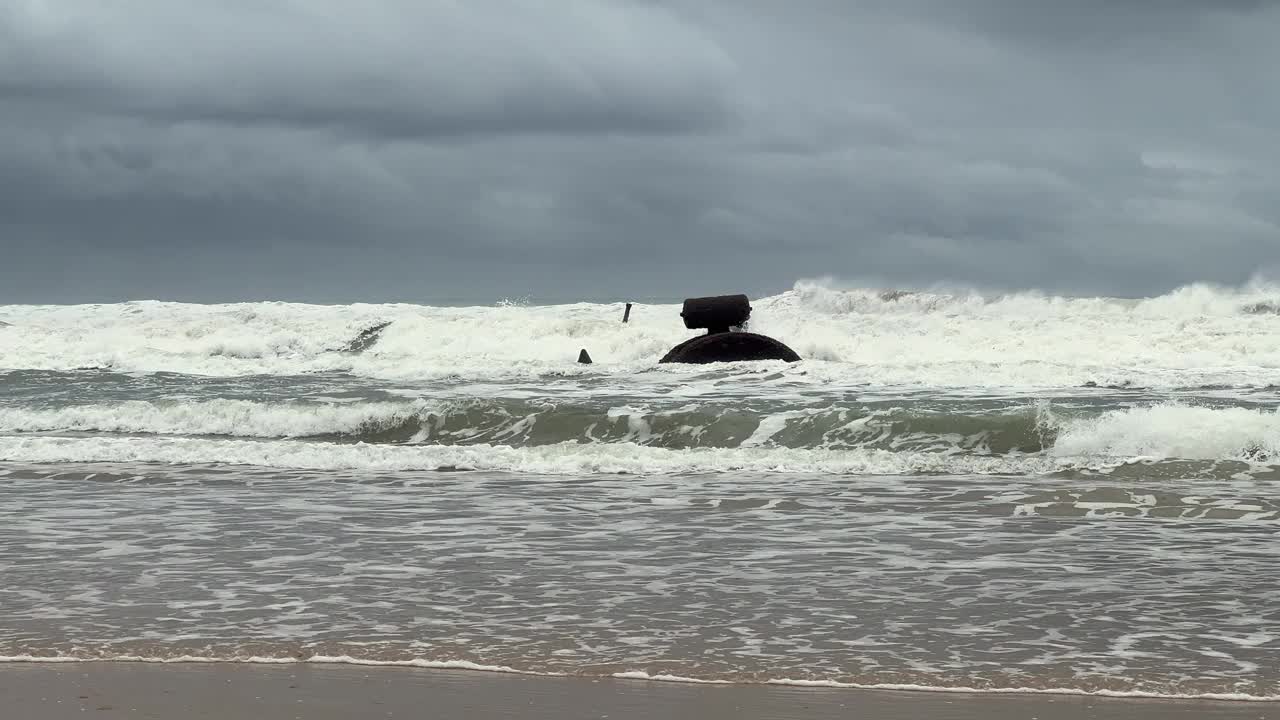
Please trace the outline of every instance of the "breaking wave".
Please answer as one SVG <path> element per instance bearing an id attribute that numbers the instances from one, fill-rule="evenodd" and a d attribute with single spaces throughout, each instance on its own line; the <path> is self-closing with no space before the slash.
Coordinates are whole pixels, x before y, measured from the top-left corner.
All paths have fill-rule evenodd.
<path id="1" fill-rule="evenodd" d="M 539 446 L 561 443 L 626 443 L 671 449 L 761 447 L 904 450 L 998 454 L 1041 451 L 1056 432 L 1039 408 L 982 414 L 965 414 L 892 408 L 883 410 L 828 407 L 767 410 L 747 405 L 689 404 L 669 409 L 515 400 L 465 399 L 456 400 L 354 403 L 291 402 L 273 403 L 223 399 L 185 402 L 129 401 L 114 405 L 87 405 L 45 409 L 0 408 L 0 433 L 73 432 L 267 438 L 306 438 L 356 442 L 457 445 L 492 444 Z"/>
<path id="2" fill-rule="evenodd" d="M 935 386 L 1063 387 L 1086 384 L 1167 387 L 1280 384 L 1280 331 L 1274 322 L 1280 289 L 1260 284 L 1236 290 L 1195 284 L 1160 297 L 1139 300 L 1055 297 L 1028 293 L 996 296 L 898 291 L 845 290 L 803 281 L 786 293 L 756 300 L 751 329 L 781 339 L 810 362 L 781 370 L 799 382 L 900 384 Z M 280 303 L 203 305 L 157 302 L 135 302 L 109 305 L 0 307 L 0 368 L 68 371 L 89 368 L 145 373 L 166 372 L 220 376 L 337 372 L 382 379 L 443 377 L 481 379 L 546 376 L 550 372 L 609 378 L 652 367 L 669 348 L 694 334 L 679 323 L 678 305 L 639 305 L 626 325 L 621 322 L 623 303 L 544 306 L 507 304 L 491 307 L 435 307 L 399 304 L 327 306 Z M 597 364 L 585 367 L 574 362 L 580 349 L 587 348 Z M 697 372 L 689 369 L 664 367 L 663 379 Z"/>
<path id="3" fill-rule="evenodd" d="M 7 493 L 13 551 L 0 564 L 13 579 L 0 651 L 6 660 L 127 659 L 399 663 L 656 679 L 1274 699 L 1277 683 L 1267 652 L 1277 640 L 1257 611 L 1278 589 L 1265 563 L 1280 519 L 1279 290 L 1194 286 L 1148 300 L 866 290 L 800 282 L 789 292 L 755 300 L 751 329 L 782 339 L 807 360 L 672 367 L 656 359 L 687 336 L 674 305 L 636 305 L 626 325 L 619 305 L 429 307 L 413 305 L 183 304 L 150 302 L 87 306 L 0 306 L 0 488 Z M 574 362 L 585 347 L 597 363 Z"/>
<path id="4" fill-rule="evenodd" d="M 1163 464 L 1165 471 L 1228 477 L 1280 464 L 1280 414 L 1273 410 L 1201 407 L 1171 404 L 1119 409 L 1089 414 L 1058 412 L 1043 402 L 1019 410 L 963 414 L 902 409 L 807 408 L 763 412 L 740 406 L 687 406 L 662 410 L 493 400 L 345 404 L 303 403 L 266 404 L 218 399 L 207 402 L 162 404 L 140 401 L 49 410 L 0 409 L 0 460 L 31 462 L 97 462 L 222 463 L 310 469 L 427 470 L 453 469 L 507 471 L 542 474 L 778 472 L 838 474 L 993 473 L 1040 474 L 1073 470 L 1115 471 L 1126 466 Z"/>
<path id="5" fill-rule="evenodd" d="M 171 402 L 136 401 L 45 409 L 0 406 L 0 433 L 68 432 L 261 438 L 306 438 L 371 443 L 457 445 L 500 444 L 518 447 L 574 443 L 623 443 L 672 449 L 766 447 L 938 452 L 994 455 L 1047 453 L 1074 456 L 1254 460 L 1280 457 L 1280 411 L 1240 407 L 1205 407 L 1176 403 L 1114 409 L 1088 414 L 1042 401 L 984 412 L 936 411 L 899 407 L 786 407 L 773 410 L 748 404 L 688 404 L 668 409 L 476 398 L 463 400 L 341 403 L 317 402 L 262 403 L 244 400 L 175 401 Z"/>
<path id="6" fill-rule="evenodd" d="M 699 448 L 679 450 L 630 444 L 589 444 L 565 443 L 535 447 L 517 447 L 483 444 L 464 446 L 420 445 L 414 446 L 179 438 L 63 437 L 8 437 L 0 437 L 0 461 L 38 463 L 157 463 L 191 465 L 217 464 L 316 470 L 358 470 L 380 472 L 419 470 L 475 470 L 547 475 L 631 474 L 635 475 L 696 474 L 733 472 L 865 475 L 939 474 L 1009 474 L 1042 473 L 1072 467 L 1070 459 L 1034 458 L 1011 458 L 1000 456 L 952 456 L 927 452 L 894 452 L 879 450 L 836 450 L 777 448 Z"/>

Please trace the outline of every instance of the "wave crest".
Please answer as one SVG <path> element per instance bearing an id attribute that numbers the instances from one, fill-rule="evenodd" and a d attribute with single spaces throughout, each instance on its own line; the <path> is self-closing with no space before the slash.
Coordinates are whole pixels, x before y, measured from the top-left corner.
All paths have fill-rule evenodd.
<path id="1" fill-rule="evenodd" d="M 941 470 L 952 459 L 958 471 L 969 471 L 969 459 L 1028 464 L 1022 470 L 1037 472 L 1090 463 L 1106 465 L 1154 461 L 1204 461 L 1270 465 L 1280 461 L 1280 412 L 1237 407 L 1215 408 L 1173 403 L 1091 412 L 1038 402 L 1018 409 L 929 411 L 897 407 L 836 406 L 763 408 L 740 404 L 691 404 L 665 408 L 475 399 L 345 403 L 311 402 L 261 403 L 239 400 L 157 403 L 140 401 L 50 409 L 0 408 L 0 432 L 15 434 L 6 440 L 13 449 L 34 433 L 92 433 L 127 444 L 133 435 L 309 440 L 298 448 L 351 444 L 459 448 L 450 458 L 428 463 L 431 467 L 462 466 L 489 469 L 521 469 L 525 460 L 510 456 L 511 467 L 469 459 L 464 448 L 545 449 L 546 453 L 591 456 L 580 469 L 609 468 L 611 456 L 628 472 L 645 472 L 644 461 L 652 458 L 655 470 L 712 471 L 770 465 L 763 456 L 740 465 L 731 454 L 790 450 L 800 455 L 778 455 L 778 462 L 798 468 L 810 467 L 801 455 L 809 451 L 815 467 L 865 467 L 865 462 L 840 453 L 871 453 L 890 470 Z M 713 457 L 679 459 L 679 452 L 723 451 Z M 651 455 L 656 450 L 671 451 L 671 456 Z M 66 461 L 92 460 L 67 456 Z"/>
<path id="2" fill-rule="evenodd" d="M 1153 299 L 1063 297 L 1032 293 L 991 294 L 900 289 L 841 289 L 815 281 L 802 281 L 785 293 L 753 300 L 752 329 L 785 342 L 811 362 L 780 370 L 799 383 L 806 372 L 820 373 L 823 383 L 971 387 L 1059 387 L 1129 383 L 1146 387 L 1280 384 L 1280 328 L 1271 320 L 1280 303 L 1280 288 L 1259 283 L 1237 289 L 1195 284 Z M 694 334 L 679 323 L 679 305 L 636 305 L 627 324 L 622 323 L 623 303 L 542 306 L 508 303 L 494 307 L 435 307 L 395 304 L 330 306 L 278 303 L 218 305 L 141 302 L 90 306 L 0 306 L 5 342 L 0 344 L 0 368 L 63 371 L 94 367 L 129 373 L 174 373 L 223 376 L 341 373 L 383 379 L 457 378 L 483 380 L 544 377 L 550 373 L 575 374 L 621 385 L 636 382 L 637 371 L 652 369 L 668 349 Z M 700 370 L 666 367 L 658 380 L 692 376 Z M 581 348 L 587 348 L 596 364 L 587 368 L 575 364 Z"/>

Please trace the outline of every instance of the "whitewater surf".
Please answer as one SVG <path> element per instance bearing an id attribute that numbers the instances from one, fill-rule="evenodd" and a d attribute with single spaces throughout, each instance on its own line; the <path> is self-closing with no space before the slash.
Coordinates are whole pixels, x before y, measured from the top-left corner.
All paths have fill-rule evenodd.
<path id="1" fill-rule="evenodd" d="M 609 304 L 475 306 L 130 303 L 74 306 L 0 306 L 0 608 L 0 655 L 11 659 L 306 660 L 486 668 L 535 673 L 922 688 L 1280 699 L 1275 530 L 1280 526 L 1280 288 L 1192 286 L 1149 299 L 878 291 L 800 282 L 791 292 L 752 300 L 751 330 L 779 339 L 805 359 L 698 366 L 658 363 L 667 350 L 694 336 L 671 305 Z"/>

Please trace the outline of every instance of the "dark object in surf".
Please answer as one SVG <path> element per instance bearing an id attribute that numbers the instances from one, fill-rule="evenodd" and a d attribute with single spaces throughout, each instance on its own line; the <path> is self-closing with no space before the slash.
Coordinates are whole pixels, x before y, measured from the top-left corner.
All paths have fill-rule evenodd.
<path id="1" fill-rule="evenodd" d="M 580 350 L 577 362 L 581 364 L 592 364 L 593 362 L 587 350 L 585 348 Z"/>
<path id="2" fill-rule="evenodd" d="M 686 299 L 683 304 L 681 316 L 687 329 L 707 329 L 709 334 L 729 332 L 731 328 L 741 327 L 748 321 L 752 309 L 747 295 L 734 295 L 718 296 Z"/>
<path id="3" fill-rule="evenodd" d="M 790 363 L 800 360 L 798 354 L 781 342 L 769 337 L 740 330 L 750 318 L 751 308 L 747 295 L 728 295 L 685 299 L 681 314 L 687 329 L 708 329 L 707 334 L 689 339 L 672 348 L 659 362 L 664 363 L 704 363 L 764 360 L 782 360 Z"/>
<path id="4" fill-rule="evenodd" d="M 1269 302 L 1261 302 L 1245 306 L 1241 309 L 1244 313 L 1253 315 L 1272 314 L 1280 315 L 1280 304 Z"/>
<path id="5" fill-rule="evenodd" d="M 340 350 L 340 352 L 350 354 L 356 354 L 361 353 L 373 346 L 379 339 L 383 330 L 390 325 L 392 321 L 384 321 L 364 329 L 351 341 Z"/>
<path id="6" fill-rule="evenodd" d="M 782 360 L 788 362 L 800 361 L 800 357 L 786 345 L 772 338 L 754 333 L 728 331 L 695 337 L 674 347 L 661 359 L 659 363 L 688 363 L 703 364 L 707 363 L 764 360 Z"/>

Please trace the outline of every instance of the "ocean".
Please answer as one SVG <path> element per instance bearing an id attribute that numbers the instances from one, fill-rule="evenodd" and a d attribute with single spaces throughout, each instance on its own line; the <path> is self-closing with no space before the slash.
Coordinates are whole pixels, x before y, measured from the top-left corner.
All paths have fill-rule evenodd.
<path id="1" fill-rule="evenodd" d="M 656 363 L 671 346 L 697 333 L 682 327 L 678 305 L 637 304 L 623 325 L 623 303 L 483 306 L 126 303 L 70 306 L 0 306 L 0 655 L 9 660 L 340 662 L 685 680 L 1280 700 L 1280 288 L 1191 286 L 1150 299 L 886 292 L 801 283 L 780 295 L 755 299 L 750 329 L 787 342 L 804 361 L 681 366 Z M 575 363 L 584 348 L 595 364 Z"/>

